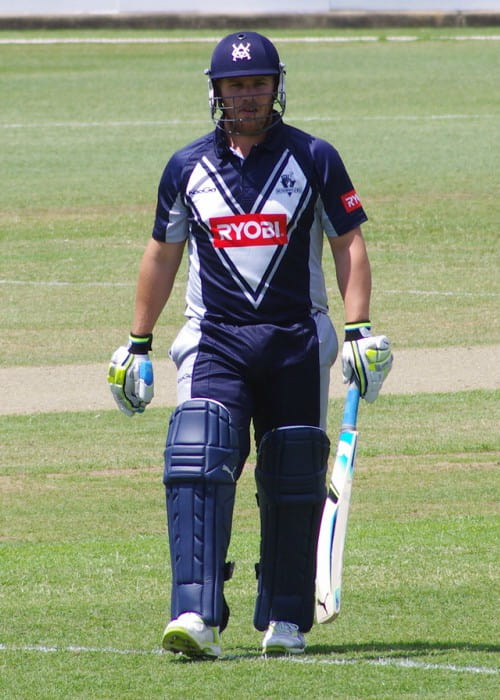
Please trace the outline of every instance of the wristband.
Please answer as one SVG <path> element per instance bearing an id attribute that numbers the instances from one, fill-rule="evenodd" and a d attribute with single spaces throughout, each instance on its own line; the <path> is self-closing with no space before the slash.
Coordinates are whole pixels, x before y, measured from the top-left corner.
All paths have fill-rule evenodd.
<path id="1" fill-rule="evenodd" d="M 153 334 L 148 334 L 141 336 L 130 333 L 129 338 L 129 342 L 127 348 L 130 353 L 135 354 L 142 355 L 146 355 L 152 348 Z"/>
<path id="2" fill-rule="evenodd" d="M 371 336 L 371 323 L 369 320 L 352 323 L 346 323 L 344 327 L 345 333 L 345 341 L 354 341 Z"/>

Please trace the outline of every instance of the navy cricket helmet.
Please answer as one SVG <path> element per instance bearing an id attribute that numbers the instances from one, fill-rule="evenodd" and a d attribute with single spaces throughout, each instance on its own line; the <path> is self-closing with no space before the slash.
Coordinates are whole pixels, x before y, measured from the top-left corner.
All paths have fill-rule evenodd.
<path id="1" fill-rule="evenodd" d="M 279 76 L 282 68 L 277 50 L 271 41 L 261 34 L 254 32 L 241 32 L 228 35 L 218 43 L 212 55 L 210 68 L 207 72 L 212 80 L 245 75 L 274 75 Z"/>
<path id="2" fill-rule="evenodd" d="M 280 117 L 284 114 L 286 102 L 285 81 L 285 66 L 280 60 L 278 52 L 273 43 L 266 37 L 256 32 L 248 31 L 243 31 L 230 34 L 223 38 L 216 46 L 212 54 L 210 66 L 205 72 L 209 80 L 209 99 L 211 115 L 214 120 L 216 111 L 221 108 L 216 91 L 216 81 L 223 78 L 262 75 L 276 75 L 275 101 L 279 106 Z"/>

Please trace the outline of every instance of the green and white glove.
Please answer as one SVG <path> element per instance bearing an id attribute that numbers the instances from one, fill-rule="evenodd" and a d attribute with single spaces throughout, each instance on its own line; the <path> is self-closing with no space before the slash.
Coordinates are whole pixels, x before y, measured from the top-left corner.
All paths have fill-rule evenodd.
<path id="1" fill-rule="evenodd" d="M 143 337 L 130 334 L 128 346 L 121 346 L 113 354 L 108 370 L 107 380 L 114 398 L 120 410 L 129 416 L 144 412 L 145 408 L 151 401 L 154 395 L 154 387 L 153 366 L 148 354 L 152 346 L 152 334 Z"/>
<path id="2" fill-rule="evenodd" d="M 370 321 L 357 323 L 345 324 L 345 339 L 342 352 L 342 370 L 344 383 L 356 382 L 360 389 L 360 394 L 368 403 L 372 403 L 377 397 L 384 381 L 391 369 L 393 361 L 393 356 L 388 337 L 381 335 L 372 337 Z"/>

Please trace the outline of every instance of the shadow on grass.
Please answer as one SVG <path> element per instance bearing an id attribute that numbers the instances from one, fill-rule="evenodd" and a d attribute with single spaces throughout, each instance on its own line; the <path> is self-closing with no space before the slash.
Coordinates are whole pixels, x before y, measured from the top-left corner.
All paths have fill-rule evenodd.
<path id="1" fill-rule="evenodd" d="M 337 645 L 319 644 L 307 646 L 307 651 L 309 655 L 323 656 L 328 655 L 335 655 L 341 657 L 348 655 L 359 655 L 365 658 L 377 658 L 381 655 L 387 658 L 408 658 L 430 654 L 445 653 L 452 651 L 465 652 L 483 652 L 496 653 L 500 651 L 500 645 L 490 644 L 473 644 L 465 642 L 447 642 L 422 640 L 400 642 L 379 642 L 375 641 L 357 644 Z"/>
<path id="2" fill-rule="evenodd" d="M 197 664 L 202 663 L 210 665 L 217 661 L 219 663 L 222 661 L 246 661 L 262 659 L 263 657 L 262 653 L 254 647 L 250 648 L 234 647 L 226 653 L 224 652 L 219 658 L 197 657 L 190 657 L 181 653 L 177 654 L 170 654 L 167 652 L 161 654 L 171 662 L 179 664 Z"/>
<path id="3" fill-rule="evenodd" d="M 295 658 L 321 658 L 325 659 L 334 658 L 340 663 L 351 663 L 363 660 L 369 661 L 373 660 L 410 659 L 431 655 L 435 657 L 442 653 L 457 652 L 480 653 L 496 653 L 500 651 L 500 645 L 490 644 L 470 644 L 466 642 L 447 642 L 416 640 L 411 642 L 380 642 L 374 641 L 365 643 L 341 645 L 314 644 L 307 646 L 305 657 L 301 655 Z M 257 647 L 238 646 L 227 649 L 218 660 L 221 661 L 251 661 L 266 659 Z M 199 663 L 199 660 L 191 659 L 181 655 L 177 655 L 171 659 L 175 659 L 179 663 Z M 270 656 L 267 658 L 284 658 L 279 656 L 277 657 Z M 213 663 L 213 660 L 204 660 L 209 663 Z"/>

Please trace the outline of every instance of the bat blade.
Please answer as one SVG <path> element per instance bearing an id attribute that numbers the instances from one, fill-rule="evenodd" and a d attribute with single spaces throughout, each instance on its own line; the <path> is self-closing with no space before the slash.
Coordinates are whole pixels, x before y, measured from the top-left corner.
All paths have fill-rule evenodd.
<path id="1" fill-rule="evenodd" d="M 342 427 L 320 526 L 317 548 L 316 599 L 316 620 L 321 624 L 333 621 L 340 613 L 343 560 L 344 549 L 353 478 L 358 434 L 356 427 L 357 411 L 359 400 L 359 390 L 353 384 L 348 391 L 344 412 Z"/>

